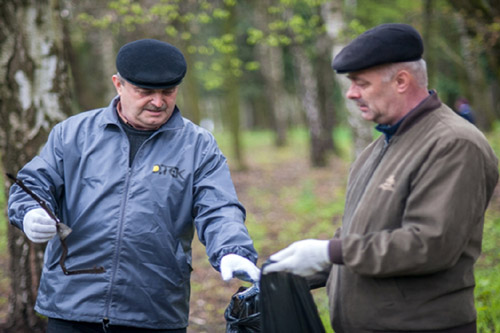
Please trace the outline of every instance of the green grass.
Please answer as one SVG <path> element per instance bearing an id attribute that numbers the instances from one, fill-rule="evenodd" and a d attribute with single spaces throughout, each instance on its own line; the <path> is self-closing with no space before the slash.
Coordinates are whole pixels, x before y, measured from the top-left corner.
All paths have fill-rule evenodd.
<path id="1" fill-rule="evenodd" d="M 478 333 L 500 332 L 500 246 L 500 211 L 497 205 L 490 205 L 486 215 L 484 228 L 482 254 L 475 267 L 476 288 L 475 293 L 476 308 L 478 313 Z M 500 122 L 495 123 L 491 132 L 487 133 L 487 137 L 497 156 L 500 156 Z"/>
<path id="2" fill-rule="evenodd" d="M 500 243 L 500 212 L 494 211 L 490 209 L 487 214 L 484 228 L 483 245 L 483 250 L 481 258 L 477 263 L 475 269 L 476 286 L 475 293 L 476 307 L 478 315 L 478 332 L 488 333 L 491 332 L 500 332 L 500 250 L 498 246 Z"/>

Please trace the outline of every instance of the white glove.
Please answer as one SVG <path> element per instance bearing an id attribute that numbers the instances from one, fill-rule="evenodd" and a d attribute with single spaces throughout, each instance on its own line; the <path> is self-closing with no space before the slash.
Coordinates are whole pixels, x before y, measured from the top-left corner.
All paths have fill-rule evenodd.
<path id="1" fill-rule="evenodd" d="M 234 277 L 236 277 L 242 280 L 250 282 L 255 282 L 259 281 L 260 277 L 260 270 L 249 260 L 241 256 L 234 254 L 228 254 L 221 258 L 220 266 L 220 270 L 222 277 L 223 281 L 228 281 Z"/>
<path id="2" fill-rule="evenodd" d="M 328 248 L 329 240 L 317 240 L 309 239 L 295 242 L 286 248 L 274 254 L 270 258 L 270 260 L 275 262 L 265 266 L 263 273 L 265 274 L 273 272 L 283 271 L 304 277 L 310 276 L 318 272 L 323 271 L 328 268 L 331 264 L 329 257 Z"/>
<path id="3" fill-rule="evenodd" d="M 47 241 L 51 239 L 57 233 L 56 222 L 48 215 L 44 209 L 40 208 L 36 208 L 27 212 L 24 217 L 23 224 L 23 230 L 26 235 L 32 242 L 37 243 L 42 243 Z"/>

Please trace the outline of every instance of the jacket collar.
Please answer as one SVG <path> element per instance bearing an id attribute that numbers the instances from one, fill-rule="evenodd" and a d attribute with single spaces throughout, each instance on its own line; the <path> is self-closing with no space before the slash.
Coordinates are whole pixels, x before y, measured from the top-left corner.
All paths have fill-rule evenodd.
<path id="1" fill-rule="evenodd" d="M 427 115 L 431 112 L 434 111 L 440 107 L 442 103 L 439 98 L 437 93 L 435 90 L 431 90 L 428 97 L 426 98 L 411 111 L 403 120 L 395 135 L 399 135 L 411 128 L 414 124 Z"/>
<path id="2" fill-rule="evenodd" d="M 120 100 L 120 96 L 116 96 L 105 109 L 102 115 L 102 126 L 114 125 L 115 126 L 121 127 L 116 108 L 117 105 Z M 166 123 L 161 126 L 157 131 L 162 131 L 179 129 L 184 127 L 184 123 L 183 118 L 176 104 L 173 112 L 171 116 Z"/>
<path id="3" fill-rule="evenodd" d="M 379 131 L 385 134 L 385 139 L 388 143 L 392 136 L 396 135 L 400 135 L 410 128 L 414 124 L 420 119 L 429 113 L 435 110 L 440 107 L 442 103 L 439 98 L 435 90 L 431 90 L 428 97 L 421 102 L 406 115 L 394 125 L 377 125 L 375 128 Z"/>

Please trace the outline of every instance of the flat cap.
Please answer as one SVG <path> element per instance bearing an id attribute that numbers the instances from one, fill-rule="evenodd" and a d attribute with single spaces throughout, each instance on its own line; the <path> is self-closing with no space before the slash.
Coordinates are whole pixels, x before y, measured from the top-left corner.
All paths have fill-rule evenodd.
<path id="1" fill-rule="evenodd" d="M 332 65 L 333 69 L 338 73 L 345 73 L 357 71 L 384 64 L 420 60 L 424 50 L 422 38 L 416 29 L 409 25 L 397 23 L 389 23 L 380 25 L 366 31 L 355 39 L 345 47 L 341 51 L 334 59 Z"/>
<path id="2" fill-rule="evenodd" d="M 124 79 L 132 84 L 142 88 L 151 89 L 166 89 L 180 84 L 186 72 L 187 68 L 186 62 L 184 57 L 180 50 L 168 43 L 153 39 L 143 39 L 131 42 L 122 46 L 117 55 L 116 62 L 116 67 L 118 72 Z"/>

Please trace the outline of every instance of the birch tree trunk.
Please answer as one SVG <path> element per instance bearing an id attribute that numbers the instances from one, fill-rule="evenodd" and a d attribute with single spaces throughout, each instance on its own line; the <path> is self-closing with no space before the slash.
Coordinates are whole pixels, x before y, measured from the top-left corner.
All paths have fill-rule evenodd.
<path id="1" fill-rule="evenodd" d="M 354 144 L 354 154 L 353 159 L 355 159 L 361 152 L 373 139 L 372 124 L 366 121 L 361 118 L 359 109 L 356 107 L 355 103 L 345 98 L 346 102 L 346 108 L 349 114 L 348 117 L 348 121 L 352 129 Z M 342 1 L 338 0 L 326 2 L 323 8 L 323 17 L 326 23 L 328 33 L 334 41 L 333 55 L 335 56 L 347 44 L 340 37 L 341 33 L 345 26 L 344 18 L 344 14 L 342 10 Z M 336 79 L 340 86 L 342 91 L 345 92 L 349 87 L 350 83 L 345 75 L 336 75 Z M 345 1 L 347 6 L 354 6 L 356 1 L 349 0 Z"/>
<path id="2" fill-rule="evenodd" d="M 313 66 L 302 46 L 294 44 L 293 49 L 294 62 L 298 75 L 299 94 L 305 111 L 311 138 L 310 147 L 310 152 L 311 162 L 314 167 L 321 167 L 327 165 L 327 146 L 325 136 L 325 132 L 322 125 L 318 95 L 318 88 L 316 79 L 314 76 L 314 71 Z"/>
<path id="3" fill-rule="evenodd" d="M 0 9 L 0 149 L 3 171 L 15 174 L 26 163 L 36 155 L 41 145 L 46 141 L 49 131 L 53 125 L 66 117 L 66 113 L 70 111 L 70 88 L 67 64 L 63 59 L 63 32 L 59 0 L 12 0 L 3 3 Z M 27 240 L 22 232 L 13 226 L 8 226 L 9 272 L 11 283 L 11 293 L 9 299 L 9 312 L 5 330 L 9 332 L 44 332 L 45 321 L 34 313 L 34 307 L 43 259 L 43 246 L 35 245 Z M 4 189 L 7 198 L 9 184 L 6 183 Z"/>

